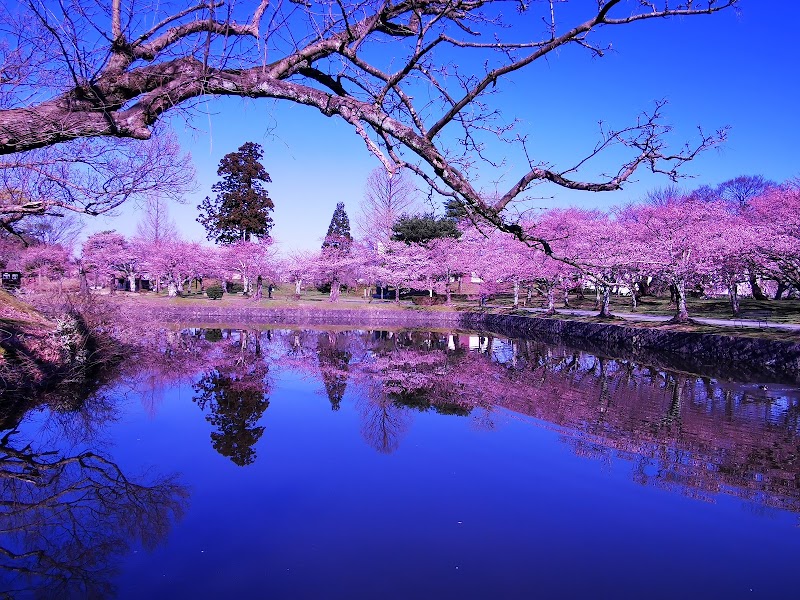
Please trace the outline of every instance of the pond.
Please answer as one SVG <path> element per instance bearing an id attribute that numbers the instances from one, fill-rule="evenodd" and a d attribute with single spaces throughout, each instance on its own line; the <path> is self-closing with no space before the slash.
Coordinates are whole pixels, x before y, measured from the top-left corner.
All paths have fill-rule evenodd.
<path id="1" fill-rule="evenodd" d="M 1 436 L 0 589 L 10 597 L 231 598 L 241 597 L 292 598 L 796 598 L 795 570 L 800 553 L 800 388 L 794 383 L 722 380 L 603 357 L 534 340 L 501 338 L 485 332 L 193 328 L 161 332 L 88 397 L 56 396 L 3 416 Z"/>

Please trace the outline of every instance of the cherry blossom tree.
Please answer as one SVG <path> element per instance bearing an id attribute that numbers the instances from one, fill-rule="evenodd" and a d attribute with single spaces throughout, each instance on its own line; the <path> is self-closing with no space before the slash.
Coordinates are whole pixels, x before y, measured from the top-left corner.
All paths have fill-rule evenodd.
<path id="1" fill-rule="evenodd" d="M 179 240 L 174 240 L 155 247 L 151 247 L 144 262 L 144 266 L 151 272 L 160 274 L 166 279 L 168 288 L 168 296 L 173 297 L 183 294 L 185 286 L 193 279 L 215 271 L 217 268 L 214 253 L 198 244 Z"/>
<path id="2" fill-rule="evenodd" d="M 395 303 L 399 303 L 400 299 L 401 289 L 412 285 L 418 278 L 420 265 L 424 262 L 424 258 L 418 245 L 412 245 L 397 241 L 389 241 L 376 247 L 373 251 L 372 263 L 374 266 L 375 280 L 388 283 L 395 288 Z"/>
<path id="3" fill-rule="evenodd" d="M 628 230 L 639 236 L 635 251 L 647 267 L 661 276 L 675 289 L 677 296 L 675 322 L 685 322 L 689 320 L 686 304 L 686 287 L 690 284 L 699 283 L 703 277 L 713 272 L 714 264 L 718 258 L 724 234 L 715 224 L 728 222 L 729 212 L 726 206 L 719 202 L 704 202 L 690 196 L 672 196 L 662 203 L 657 205 L 645 203 L 629 206 L 620 214 L 620 221 Z"/>
<path id="4" fill-rule="evenodd" d="M 37 277 L 40 289 L 45 279 L 57 278 L 59 285 L 59 291 L 62 291 L 63 277 L 70 271 L 70 254 L 64 247 L 54 244 L 38 244 L 24 249 L 19 259 L 19 265 L 27 277 Z"/>
<path id="5" fill-rule="evenodd" d="M 294 251 L 287 257 L 281 261 L 279 267 L 284 276 L 293 283 L 295 290 L 295 297 L 299 300 L 302 290 L 304 281 L 313 281 L 314 277 L 314 264 L 317 257 L 316 253 L 305 251 Z"/>
<path id="6" fill-rule="evenodd" d="M 249 294 L 255 286 L 254 298 L 259 301 L 262 296 L 263 281 L 264 277 L 273 282 L 277 277 L 277 260 L 275 256 L 275 251 L 269 239 L 262 239 L 258 243 L 247 241 L 239 241 L 219 249 L 219 260 L 225 269 L 238 274 L 242 281 L 245 294 Z"/>
<path id="7" fill-rule="evenodd" d="M 317 284 L 323 286 L 330 285 L 329 302 L 337 302 L 340 296 L 342 286 L 351 286 L 356 284 L 358 280 L 364 273 L 364 266 L 370 259 L 370 253 L 367 248 L 349 239 L 346 243 L 324 246 L 319 253 L 313 256 L 309 267 Z"/>
<path id="8" fill-rule="evenodd" d="M 759 266 L 778 281 L 787 282 L 796 289 L 800 290 L 800 184 L 789 184 L 778 188 L 773 188 L 761 195 L 750 200 L 750 206 L 746 214 L 753 228 L 752 238 Z"/>
<path id="9" fill-rule="evenodd" d="M 110 283 L 110 292 L 114 294 L 117 286 L 116 279 L 119 274 L 128 279 L 131 291 L 136 291 L 136 277 L 140 271 L 141 261 L 139 252 L 135 250 L 124 236 L 114 231 L 104 231 L 89 236 L 83 246 L 81 260 L 83 269 L 95 272 L 96 277 L 101 275 Z"/>
<path id="10" fill-rule="evenodd" d="M 560 258 L 566 266 L 557 267 L 546 262 L 542 268 L 551 270 L 555 282 L 575 281 L 578 270 L 596 291 L 598 298 L 599 317 L 610 318 L 610 295 L 612 290 L 621 284 L 624 272 L 636 263 L 636 256 L 630 252 L 632 242 L 624 226 L 601 211 L 571 208 L 550 210 L 543 214 L 539 220 L 532 224 L 541 235 L 546 235 L 550 239 L 554 254 Z"/>

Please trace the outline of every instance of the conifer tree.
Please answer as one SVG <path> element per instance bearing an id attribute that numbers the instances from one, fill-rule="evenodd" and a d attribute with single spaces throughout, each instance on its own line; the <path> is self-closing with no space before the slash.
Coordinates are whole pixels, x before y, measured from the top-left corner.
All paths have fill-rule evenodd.
<path id="1" fill-rule="evenodd" d="M 263 150 L 260 145 L 248 141 L 235 152 L 225 155 L 221 161 L 217 173 L 223 180 L 211 186 L 217 197 L 213 201 L 207 196 L 198 207 L 202 215 L 197 219 L 207 230 L 207 239 L 214 240 L 220 244 L 232 244 L 238 241 L 250 241 L 252 237 L 269 238 L 269 232 L 274 223 L 270 215 L 274 205 L 263 185 L 271 182 L 271 178 L 260 161 L 263 156 Z"/>
<path id="2" fill-rule="evenodd" d="M 332 249 L 338 250 L 344 254 L 349 250 L 353 240 L 350 229 L 350 224 L 348 216 L 345 210 L 344 203 L 340 202 L 336 206 L 324 240 L 322 246 L 323 252 Z"/>

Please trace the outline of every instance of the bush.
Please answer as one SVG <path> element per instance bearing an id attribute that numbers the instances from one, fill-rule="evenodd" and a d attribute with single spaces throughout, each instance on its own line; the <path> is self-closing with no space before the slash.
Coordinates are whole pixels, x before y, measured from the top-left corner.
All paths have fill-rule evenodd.
<path id="1" fill-rule="evenodd" d="M 206 294 L 208 298 L 214 300 L 219 299 L 223 297 L 223 290 L 222 286 L 218 285 L 214 285 L 206 288 Z"/>

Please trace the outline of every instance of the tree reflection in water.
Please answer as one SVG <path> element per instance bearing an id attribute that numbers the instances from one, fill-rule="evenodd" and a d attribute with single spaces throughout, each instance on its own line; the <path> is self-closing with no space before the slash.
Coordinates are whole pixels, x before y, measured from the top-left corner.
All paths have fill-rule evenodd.
<path id="1" fill-rule="evenodd" d="M 335 411 L 339 410 L 347 385 L 349 364 L 352 357 L 349 341 L 344 333 L 328 331 L 319 333 L 317 344 L 317 354 L 321 376 L 326 394 L 331 404 L 331 408 Z"/>
<path id="2" fill-rule="evenodd" d="M 239 467 L 251 464 L 256 460 L 255 445 L 264 433 L 264 427 L 258 424 L 269 403 L 268 365 L 262 355 L 261 338 L 264 332 L 240 330 L 235 337 L 230 331 L 226 340 L 222 342 L 216 365 L 202 374 L 198 382 L 193 386 L 196 394 L 193 400 L 203 411 L 207 411 L 206 420 L 218 430 L 211 433 L 212 447 Z"/>
<path id="3" fill-rule="evenodd" d="M 631 464 L 631 477 L 643 485 L 656 486 L 703 499 L 722 492 L 759 504 L 800 512 L 800 466 L 795 459 L 800 443 L 800 393 L 794 385 L 735 383 L 597 355 L 526 339 L 512 340 L 466 333 L 359 331 L 345 332 L 289 330 L 273 332 L 272 354 L 261 353 L 258 332 L 226 333 L 214 369 L 207 370 L 196 387 L 200 406 L 209 410 L 208 420 L 219 428 L 211 437 L 215 448 L 241 465 L 255 460 L 253 446 L 264 430 L 257 424 L 268 404 L 267 365 L 300 373 L 317 382 L 334 409 L 341 406 L 350 387 L 365 441 L 382 454 L 397 450 L 418 411 L 467 416 L 481 429 L 496 429 L 499 414 L 531 417 L 533 424 L 560 432 L 565 443 L 578 455 L 606 464 L 621 460 Z"/>
<path id="4" fill-rule="evenodd" d="M 440 414 L 473 415 L 478 427 L 493 428 L 497 408 L 534 418 L 539 425 L 562 432 L 564 441 L 578 454 L 608 464 L 613 460 L 629 461 L 633 480 L 705 500 L 718 493 L 732 494 L 757 505 L 800 512 L 800 466 L 795 459 L 800 445 L 800 392 L 794 385 L 731 383 L 598 356 L 528 340 L 499 340 L 488 337 L 412 332 L 381 336 L 370 333 L 361 336 L 370 358 L 350 367 L 350 379 L 358 382 L 363 391 L 356 406 L 362 418 L 362 433 L 370 445 L 383 452 L 394 451 L 410 425 L 409 409 L 434 410 Z"/>
<path id="5" fill-rule="evenodd" d="M 5 597 L 34 593 L 54 598 L 111 596 L 114 592 L 112 581 L 122 557 L 138 544 L 150 549 L 166 538 L 173 522 L 182 516 L 188 499 L 188 491 L 173 477 L 163 476 L 146 480 L 128 475 L 109 457 L 90 450 L 68 452 L 50 445 L 40 449 L 35 441 L 24 439 L 15 427 L 4 432 L 0 441 L 0 569 Z"/>

